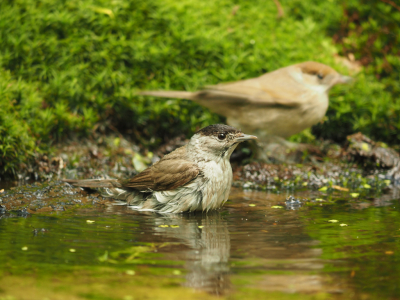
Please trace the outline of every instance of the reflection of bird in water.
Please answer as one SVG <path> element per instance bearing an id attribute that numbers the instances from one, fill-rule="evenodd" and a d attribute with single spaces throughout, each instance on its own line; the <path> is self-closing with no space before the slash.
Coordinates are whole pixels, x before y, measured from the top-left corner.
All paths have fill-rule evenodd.
<path id="1" fill-rule="evenodd" d="M 197 289 L 219 295 L 223 294 L 230 290 L 233 285 L 230 280 L 232 273 L 237 278 L 247 279 L 251 274 L 256 275 L 249 284 L 254 287 L 274 291 L 295 292 L 299 291 L 312 292 L 322 292 L 327 290 L 322 275 L 308 275 L 324 268 L 324 262 L 319 258 L 323 250 L 315 247 L 318 243 L 309 236 L 304 223 L 298 211 L 269 209 L 271 205 L 281 203 L 284 199 L 283 195 L 268 194 L 264 192 L 233 189 L 231 197 L 231 204 L 224 209 L 224 216 L 217 212 L 210 213 L 182 214 L 167 214 L 163 215 L 147 212 L 126 212 L 127 206 L 109 206 L 110 212 L 123 209 L 125 214 L 132 214 L 141 225 L 133 231 L 144 233 L 135 236 L 135 240 L 142 242 L 159 244 L 164 246 L 158 248 L 158 252 L 163 254 L 163 259 L 175 261 L 184 261 L 187 272 L 185 285 Z M 257 206 L 248 208 L 249 200 Z M 282 274 L 276 274 L 277 270 Z"/>
<path id="2" fill-rule="evenodd" d="M 175 228 L 167 227 L 155 227 L 156 234 L 169 238 L 178 239 L 190 248 L 190 250 L 182 252 L 176 255 L 184 254 L 184 257 L 177 257 L 186 261 L 185 267 L 189 270 L 186 276 L 186 281 L 185 285 L 196 289 L 200 289 L 210 293 L 220 295 L 230 288 L 230 281 L 227 275 L 229 273 L 230 239 L 227 223 L 218 212 L 214 212 L 206 214 L 182 215 L 166 215 L 155 218 L 156 226 L 164 225 L 171 225 L 180 226 Z"/>
<path id="3" fill-rule="evenodd" d="M 343 76 L 330 67 L 320 63 L 309 61 L 282 68 L 265 74 L 259 77 L 233 82 L 208 86 L 204 89 L 196 92 L 176 91 L 144 91 L 139 94 L 149 96 L 188 99 L 194 101 L 227 118 L 227 124 L 239 128 L 250 134 L 258 135 L 259 143 L 277 143 L 286 144 L 283 139 L 291 136 L 319 122 L 324 116 L 327 110 L 329 102 L 328 93 L 333 86 L 340 83 L 347 83 L 351 81 L 351 77 Z M 266 144 L 261 146 L 267 150 Z"/>

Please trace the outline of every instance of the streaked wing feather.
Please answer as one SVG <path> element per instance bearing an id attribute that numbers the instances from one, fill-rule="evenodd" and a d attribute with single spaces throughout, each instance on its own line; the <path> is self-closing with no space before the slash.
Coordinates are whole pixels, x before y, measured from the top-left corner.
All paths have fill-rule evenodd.
<path id="1" fill-rule="evenodd" d="M 197 177 L 199 173 L 198 167 L 192 162 L 182 159 L 167 159 L 165 160 L 161 160 L 131 179 L 124 182 L 122 186 L 136 189 L 142 191 L 165 191 L 172 190 L 184 185 Z"/>

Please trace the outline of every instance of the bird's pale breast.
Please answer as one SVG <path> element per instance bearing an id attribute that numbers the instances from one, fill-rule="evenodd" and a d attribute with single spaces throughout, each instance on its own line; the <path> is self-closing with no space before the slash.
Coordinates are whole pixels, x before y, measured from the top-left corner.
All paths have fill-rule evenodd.
<path id="1" fill-rule="evenodd" d="M 218 208 L 222 206 L 227 200 L 229 196 L 230 191 L 232 182 L 232 171 L 230 163 L 228 159 L 224 158 L 218 161 L 212 161 L 204 162 L 199 164 L 203 164 L 204 165 L 199 167 L 202 168 L 204 177 L 206 181 L 203 187 L 203 201 L 202 205 L 204 210 L 210 210 Z"/>

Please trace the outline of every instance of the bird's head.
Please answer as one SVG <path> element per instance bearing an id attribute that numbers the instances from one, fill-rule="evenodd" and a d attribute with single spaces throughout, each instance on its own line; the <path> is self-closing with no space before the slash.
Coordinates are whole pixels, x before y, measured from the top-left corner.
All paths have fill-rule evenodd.
<path id="1" fill-rule="evenodd" d="M 229 158 L 233 151 L 240 142 L 257 139 L 257 137 L 255 136 L 245 134 L 233 127 L 220 124 L 214 124 L 206 127 L 200 130 L 193 135 L 189 142 L 188 147 L 189 155 L 193 154 L 207 160 L 225 158 Z"/>
<path id="2" fill-rule="evenodd" d="M 292 77 L 297 81 L 317 91 L 326 92 L 336 84 L 343 84 L 352 82 L 352 77 L 342 75 L 329 66 L 323 64 L 318 62 L 308 61 L 293 66 L 291 73 Z"/>

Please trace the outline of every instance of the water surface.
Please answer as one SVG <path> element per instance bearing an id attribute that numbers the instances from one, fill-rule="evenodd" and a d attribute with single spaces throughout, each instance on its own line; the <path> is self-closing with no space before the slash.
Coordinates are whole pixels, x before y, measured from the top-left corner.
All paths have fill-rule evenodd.
<path id="1" fill-rule="evenodd" d="M 213 299 L 346 299 L 400 299 L 400 218 L 399 201 L 385 195 L 368 199 L 355 199 L 344 193 L 327 194 L 307 191 L 294 194 L 297 199 L 308 199 L 300 205 L 284 205 L 289 193 L 274 194 L 263 192 L 234 189 L 228 202 L 220 211 L 206 214 L 188 214 L 166 215 L 138 212 L 121 205 L 94 205 L 66 211 L 53 211 L 46 213 L 21 215 L 10 213 L 0 215 L 0 299 Z"/>

